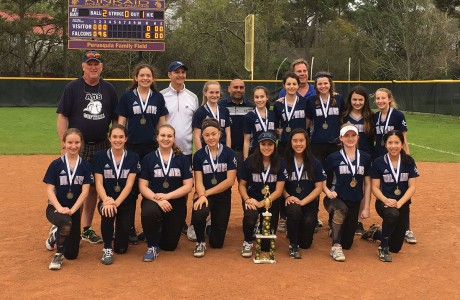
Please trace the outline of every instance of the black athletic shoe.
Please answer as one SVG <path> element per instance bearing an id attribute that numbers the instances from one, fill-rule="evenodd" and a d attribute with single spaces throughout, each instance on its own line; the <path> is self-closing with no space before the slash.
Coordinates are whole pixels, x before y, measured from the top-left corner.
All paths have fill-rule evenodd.
<path id="1" fill-rule="evenodd" d="M 134 245 L 137 244 L 139 239 L 138 240 L 138 235 L 136 230 L 133 226 L 130 231 L 129 238 L 130 243 Z"/>
<path id="2" fill-rule="evenodd" d="M 361 222 L 357 222 L 357 224 L 355 232 L 356 235 L 361 235 L 365 233 L 364 226 L 363 228 L 363 223 Z"/>
<path id="3" fill-rule="evenodd" d="M 184 225 L 181 231 L 182 235 L 188 236 L 187 235 L 187 231 L 188 227 L 187 224 L 184 224 Z"/>
<path id="4" fill-rule="evenodd" d="M 361 239 L 371 241 L 381 240 L 381 235 L 382 237 L 380 226 L 376 224 L 372 224 L 369 229 L 362 234 Z"/>

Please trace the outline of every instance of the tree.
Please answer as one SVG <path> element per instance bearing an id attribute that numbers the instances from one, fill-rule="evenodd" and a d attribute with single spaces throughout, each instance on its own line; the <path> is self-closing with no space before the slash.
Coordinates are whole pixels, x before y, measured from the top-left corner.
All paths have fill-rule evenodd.
<path id="1" fill-rule="evenodd" d="M 445 66 L 448 53 L 444 50 L 449 48 L 454 44 L 449 33 L 452 28 L 452 24 L 446 15 L 439 12 L 435 9 L 429 0 L 378 0 L 362 4 L 358 9 L 356 19 L 368 38 L 364 39 L 368 48 L 372 49 L 372 53 L 366 52 L 365 61 L 374 72 L 374 79 L 396 79 L 405 80 L 433 78 L 440 71 L 436 67 Z"/>

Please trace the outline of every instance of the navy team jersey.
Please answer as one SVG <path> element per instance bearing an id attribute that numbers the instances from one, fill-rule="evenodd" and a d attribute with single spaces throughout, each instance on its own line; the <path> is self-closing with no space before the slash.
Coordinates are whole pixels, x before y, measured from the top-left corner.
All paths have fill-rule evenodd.
<path id="1" fill-rule="evenodd" d="M 157 151 L 152 151 L 143 158 L 141 164 L 141 171 L 140 178 L 149 181 L 149 188 L 155 193 L 168 193 L 177 189 L 183 186 L 183 180 L 192 178 L 192 173 L 189 158 L 182 154 L 173 154 L 171 159 L 169 172 L 166 177 L 160 164 L 164 163 L 160 154 L 160 157 Z M 169 184 L 168 188 L 164 188 L 163 184 L 166 180 Z M 185 201 L 187 196 L 179 198 Z"/>
<path id="2" fill-rule="evenodd" d="M 219 117 L 219 122 L 222 129 L 221 133 L 221 137 L 219 142 L 226 145 L 226 137 L 225 128 L 232 126 L 231 125 L 231 121 L 230 117 L 229 110 L 225 107 L 218 105 Z M 206 109 L 208 108 L 204 105 L 198 108 L 193 117 L 192 123 L 192 127 L 195 128 L 201 129 L 203 120 L 207 118 L 214 118 L 211 112 Z M 203 138 L 201 138 L 203 148 L 205 144 Z"/>
<path id="3" fill-rule="evenodd" d="M 118 104 L 116 112 L 121 116 L 126 117 L 126 127 L 128 131 L 128 138 L 129 144 L 136 145 L 153 145 L 156 141 L 156 130 L 160 117 L 167 115 L 168 113 L 163 96 L 161 93 L 152 90 L 148 100 L 145 112 L 142 112 L 142 108 L 137 90 L 135 89 L 123 94 Z M 146 124 L 140 124 L 142 117 L 146 120 Z"/>
<path id="4" fill-rule="evenodd" d="M 297 174 L 295 170 L 295 164 L 293 160 L 290 163 L 291 171 L 285 184 L 285 189 L 288 194 L 296 197 L 301 200 L 308 196 L 315 188 L 315 183 L 325 181 L 326 179 L 326 175 L 320 162 L 320 161 L 313 157 L 312 158 L 312 169 L 314 178 L 308 178 L 308 174 L 304 168 L 300 181 L 297 180 Z M 301 192 L 297 194 L 296 190 L 298 186 L 301 188 Z"/>
<path id="5" fill-rule="evenodd" d="M 116 200 L 126 185 L 128 175 L 132 173 L 136 174 L 140 173 L 139 157 L 137 153 L 125 150 L 123 165 L 122 165 L 119 179 L 117 181 L 115 169 L 113 162 L 110 149 L 107 150 L 103 150 L 98 152 L 94 155 L 93 172 L 103 176 L 103 184 L 106 194 Z M 122 202 L 121 206 L 127 205 L 136 202 L 137 196 L 131 193 L 130 192 L 126 199 Z M 115 192 L 114 188 L 117 184 L 121 188 L 120 192 Z"/>
<path id="6" fill-rule="evenodd" d="M 288 106 L 289 113 L 292 109 L 295 109 L 289 122 L 287 120 L 287 116 L 285 112 L 285 106 L 284 102 L 275 101 L 273 110 L 275 114 L 275 128 L 279 128 L 284 129 L 278 141 L 287 143 L 289 139 L 290 132 L 286 132 L 285 128 L 289 126 L 292 130 L 297 128 L 301 128 L 306 130 L 306 99 L 300 96 L 294 108 Z"/>
<path id="7" fill-rule="evenodd" d="M 193 157 L 193 167 L 194 171 L 201 171 L 203 174 L 203 184 L 206 190 L 216 186 L 211 183 L 211 179 L 215 178 L 218 184 L 223 181 L 227 178 L 227 171 L 236 170 L 237 168 L 236 158 L 232 149 L 220 143 L 219 146 L 217 161 L 214 161 L 215 164 L 217 162 L 215 174 L 213 171 L 212 166 L 208 152 L 208 148 L 205 146 L 196 152 Z"/>
<path id="8" fill-rule="evenodd" d="M 81 160 L 75 171 L 76 172 L 71 186 L 69 189 L 69 179 L 64 156 L 63 156 L 53 161 L 48 168 L 44 177 L 43 182 L 54 186 L 57 199 L 62 207 L 66 207 L 71 208 L 75 203 L 81 193 L 83 184 L 91 184 L 95 182 L 92 174 L 91 166 L 89 162 L 85 160 Z M 73 193 L 73 198 L 68 200 L 66 196 L 69 191 Z"/>
<path id="9" fill-rule="evenodd" d="M 251 134 L 250 145 L 250 150 L 254 150 L 258 145 L 258 138 L 260 134 L 264 132 L 264 130 L 256 113 L 254 109 L 245 115 L 244 120 L 244 125 L 243 130 L 244 134 Z M 267 130 L 275 134 L 275 115 L 273 111 L 267 109 L 268 119 L 268 126 Z M 266 118 L 262 118 L 263 122 L 266 122 Z M 233 145 L 233 139 L 232 142 Z"/>
<path id="10" fill-rule="evenodd" d="M 362 117 L 358 120 L 349 114 L 343 118 L 343 123 L 347 123 L 348 122 L 355 125 L 358 129 L 359 134 L 358 147 L 359 150 L 364 151 L 372 156 L 373 155 L 374 143 L 374 137 L 369 135 L 365 132 L 364 123 L 364 118 Z M 373 123 L 372 126 L 373 128 Z"/>
<path id="11" fill-rule="evenodd" d="M 369 175 L 372 159 L 370 155 L 363 151 L 359 150 L 360 156 L 360 163 L 357 172 L 354 177 L 358 183 L 355 187 L 351 187 L 350 183 L 353 177 L 349 166 L 339 151 L 337 151 L 331 154 L 326 158 L 324 167 L 326 172 L 331 171 L 333 172 L 333 183 L 336 187 L 332 190 L 336 191 L 338 198 L 346 201 L 355 202 L 359 202 L 363 199 L 364 193 L 363 186 L 364 188 L 364 177 Z M 352 163 L 356 165 L 356 156 Z"/>
<path id="12" fill-rule="evenodd" d="M 381 145 L 382 141 L 383 135 L 392 130 L 398 130 L 402 132 L 407 132 L 408 130 L 407 125 L 404 114 L 400 111 L 396 109 L 393 109 L 386 130 L 385 129 L 386 120 L 384 121 L 380 120 L 380 127 L 379 124 L 379 117 L 380 113 L 378 112 L 374 114 L 374 122 L 376 130 L 376 134 L 375 141 L 376 139 L 375 147 L 374 152 L 375 150 L 375 157 L 381 156 L 387 153 L 387 151 L 384 145 Z"/>
<path id="13" fill-rule="evenodd" d="M 252 156 L 249 156 L 249 158 L 245 160 L 242 167 L 239 172 L 239 178 L 246 181 L 246 185 L 247 191 L 248 196 L 255 199 L 259 201 L 263 199 L 265 195 L 261 193 L 261 192 L 265 185 L 269 186 L 270 193 L 272 193 L 276 190 L 276 186 L 277 182 L 285 182 L 288 178 L 288 176 L 285 165 L 284 160 L 280 160 L 280 167 L 278 173 L 274 174 L 270 170 L 270 173 L 265 184 L 263 182 L 263 178 L 261 173 L 253 173 L 250 167 L 252 159 Z"/>
<path id="14" fill-rule="evenodd" d="M 391 163 L 392 162 L 388 162 L 386 154 L 375 159 L 372 165 L 370 175 L 372 179 L 380 179 L 380 189 L 385 197 L 393 199 L 398 200 L 405 194 L 408 188 L 408 182 L 409 178 L 414 178 L 420 176 L 418 171 L 414 160 L 412 159 L 410 163 L 401 163 L 400 168 L 399 181 L 397 185 L 394 180 L 393 175 L 390 168 L 392 168 Z M 400 196 L 393 194 L 397 187 L 398 187 L 401 192 Z"/>
<path id="15" fill-rule="evenodd" d="M 218 104 L 222 106 L 228 108 L 231 120 L 231 134 L 232 148 L 236 151 L 242 151 L 243 147 L 244 139 L 243 131 L 244 117 L 248 112 L 253 110 L 254 106 L 252 102 L 248 99 L 244 99 L 238 104 L 232 101 L 231 97 L 227 97 L 219 100 Z"/>
<path id="16" fill-rule="evenodd" d="M 324 117 L 321 104 L 316 104 L 316 96 L 310 97 L 307 100 L 307 111 L 306 115 L 308 119 L 312 120 L 311 139 L 311 143 L 330 143 L 335 144 L 340 134 L 341 120 L 341 115 L 344 108 L 344 103 L 343 99 L 341 95 L 337 94 L 333 96 L 336 101 L 336 105 L 332 105 L 332 97 L 331 97 L 329 106 L 328 110 L 328 114 L 327 118 Z M 327 129 L 322 128 L 326 120 L 327 125 Z"/>
<path id="17" fill-rule="evenodd" d="M 100 78 L 99 84 L 95 86 L 89 86 L 81 77 L 72 81 L 66 86 L 58 104 L 57 113 L 61 114 L 68 118 L 68 128 L 77 128 L 82 132 L 85 143 L 99 143 L 106 140 L 109 127 L 112 121 L 116 121 L 118 117 L 116 113 L 116 109 L 118 98 L 115 89 L 112 84 Z"/>

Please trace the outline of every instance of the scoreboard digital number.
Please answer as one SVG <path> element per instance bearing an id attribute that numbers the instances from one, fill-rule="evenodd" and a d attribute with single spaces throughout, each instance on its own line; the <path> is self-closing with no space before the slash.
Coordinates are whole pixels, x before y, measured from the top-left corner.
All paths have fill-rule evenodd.
<path id="1" fill-rule="evenodd" d="M 68 11 L 68 23 L 69 49 L 76 49 L 122 50 L 134 51 L 164 51 L 165 27 L 164 13 L 165 7 L 165 1 L 154 0 L 69 0 Z"/>

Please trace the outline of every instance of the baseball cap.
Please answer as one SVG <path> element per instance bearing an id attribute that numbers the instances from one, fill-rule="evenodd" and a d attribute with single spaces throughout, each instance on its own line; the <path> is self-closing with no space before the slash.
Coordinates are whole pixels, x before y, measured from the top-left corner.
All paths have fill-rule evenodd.
<path id="1" fill-rule="evenodd" d="M 168 72 L 176 71 L 177 69 L 182 67 L 186 71 L 188 71 L 188 67 L 183 63 L 180 61 L 174 61 L 169 65 L 168 70 Z"/>
<path id="2" fill-rule="evenodd" d="M 100 53 L 94 50 L 89 50 L 85 52 L 83 56 L 83 63 L 86 63 L 91 60 L 95 60 L 99 62 L 100 63 L 102 63 L 102 58 Z"/>
<path id="3" fill-rule="evenodd" d="M 353 131 L 357 134 L 359 134 L 357 127 L 353 125 L 350 123 L 347 124 L 349 125 L 345 125 L 345 126 L 341 128 L 340 132 L 340 136 L 344 136 L 348 131 Z"/>
<path id="4" fill-rule="evenodd" d="M 273 133 L 269 132 L 263 132 L 263 133 L 259 135 L 258 139 L 258 143 L 259 143 L 265 140 L 269 140 L 273 142 L 274 143 L 276 143 L 276 137 Z"/>

